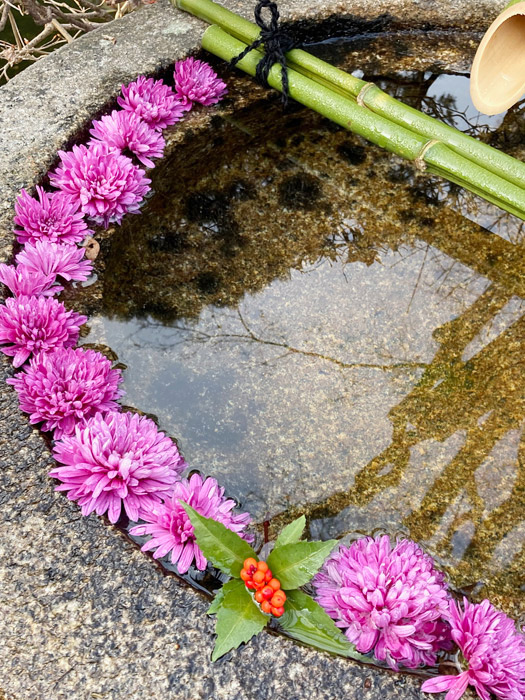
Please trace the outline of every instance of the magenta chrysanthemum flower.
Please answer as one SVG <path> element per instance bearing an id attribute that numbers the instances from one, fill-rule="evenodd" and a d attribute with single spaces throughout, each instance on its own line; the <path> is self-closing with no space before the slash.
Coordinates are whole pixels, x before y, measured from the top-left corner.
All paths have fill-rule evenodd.
<path id="1" fill-rule="evenodd" d="M 464 598 L 464 609 L 453 601 L 450 602 L 446 618 L 451 626 L 451 635 L 461 651 L 460 661 L 461 671 L 458 675 L 433 678 L 424 682 L 422 690 L 428 693 L 435 693 L 448 691 L 445 700 L 459 700 L 469 685 L 473 686 L 482 700 L 490 700 L 492 694 L 501 700 L 522 700 L 525 696 L 525 635 L 516 629 L 514 621 L 496 609 L 486 600 L 479 604 L 470 604 Z"/>
<path id="2" fill-rule="evenodd" d="M 69 152 L 59 151 L 61 165 L 50 177 L 51 184 L 73 197 L 75 201 L 80 203 L 81 210 L 95 222 L 108 227 L 110 223 L 120 223 L 125 214 L 138 212 L 149 187 L 151 181 L 145 177 L 145 172 L 134 165 L 130 159 L 104 143 L 97 143 L 88 147 L 84 145 L 76 146 Z"/>
<path id="3" fill-rule="evenodd" d="M 68 281 L 74 280 L 81 281 L 86 281 L 92 271 L 93 265 L 92 261 L 84 259 L 85 249 L 72 244 L 51 243 L 44 241 L 37 241 L 33 244 L 28 243 L 16 257 L 17 263 L 31 270 L 47 276 L 59 276 Z"/>
<path id="4" fill-rule="evenodd" d="M 23 265 L 7 265 L 2 263 L 0 266 L 0 282 L 6 286 L 15 297 L 20 296 L 52 296 L 62 291 L 63 287 L 54 284 L 55 280 L 55 274 L 46 275 L 41 271 L 33 270 Z"/>
<path id="5" fill-rule="evenodd" d="M 104 142 L 120 151 L 127 149 L 134 154 L 146 167 L 153 168 L 154 164 L 151 158 L 162 158 L 165 142 L 163 136 L 145 122 L 136 114 L 130 111 L 122 110 L 114 110 L 111 114 L 103 116 L 100 120 L 93 121 L 93 127 L 90 131 L 94 139 L 89 143 Z"/>
<path id="6" fill-rule="evenodd" d="M 175 86 L 175 94 L 189 110 L 194 102 L 208 106 L 219 102 L 227 92 L 227 85 L 222 81 L 208 64 L 192 57 L 190 57 L 184 60 L 176 62 L 174 74 Z"/>
<path id="7" fill-rule="evenodd" d="M 172 125 L 180 120 L 187 108 L 179 101 L 172 89 L 160 80 L 139 76 L 136 81 L 122 87 L 122 96 L 117 99 L 118 103 L 123 109 L 134 113 L 145 121 L 150 127 L 160 130 Z"/>
<path id="8" fill-rule="evenodd" d="M 79 202 L 61 192 L 46 193 L 43 188 L 36 186 L 38 200 L 34 199 L 23 188 L 14 206 L 16 214 L 14 221 L 19 228 L 15 228 L 15 233 L 20 244 L 33 243 L 39 240 L 43 240 L 62 243 L 78 243 L 93 232 L 88 229 L 82 213 L 79 209 Z"/>
<path id="9" fill-rule="evenodd" d="M 361 653 L 373 651 L 376 658 L 387 662 L 394 669 L 400 663 L 412 668 L 424 664 L 434 665 L 438 649 L 450 647 L 448 627 L 440 618 L 448 606 L 448 594 L 442 573 L 435 569 L 431 558 L 412 540 L 400 540 L 392 547 L 389 535 L 374 538 L 366 537 L 353 542 L 350 547 L 342 547 L 328 558 L 321 571 L 313 579 L 316 590 L 316 599 Z"/>
<path id="10" fill-rule="evenodd" d="M 67 347 L 73 346 L 77 342 L 80 327 L 88 319 L 72 311 L 67 311 L 62 303 L 53 298 L 28 296 L 21 296 L 6 299 L 5 305 L 0 306 L 0 345 L 6 345 L 0 351 L 9 356 L 13 356 L 13 367 L 20 367 L 32 354 L 41 353 L 47 353 L 62 346 Z"/>
<path id="11" fill-rule="evenodd" d="M 153 535 L 151 539 L 142 546 L 143 551 L 156 550 L 152 556 L 156 559 L 171 553 L 171 560 L 181 574 L 186 573 L 194 560 L 199 571 L 205 569 L 207 561 L 196 543 L 193 527 L 186 513 L 180 504 L 180 499 L 190 505 L 203 516 L 217 520 L 236 533 L 241 534 L 252 519 L 248 513 L 236 514 L 232 512 L 236 502 L 224 498 L 224 489 L 220 488 L 216 480 L 209 477 L 204 482 L 200 474 L 193 474 L 189 480 L 184 479 L 174 484 L 172 497 L 162 504 L 154 506 L 151 512 L 140 516 L 149 523 L 136 526 L 129 531 L 133 535 Z"/>
<path id="12" fill-rule="evenodd" d="M 107 512 L 110 521 L 114 523 L 119 519 L 123 505 L 130 519 L 137 520 L 144 509 L 149 510 L 173 489 L 173 485 L 186 465 L 174 442 L 159 431 L 152 420 L 135 414 L 110 412 L 104 415 L 98 414 L 82 425 L 77 425 L 73 435 L 65 436 L 55 445 L 54 455 L 58 462 L 64 465 L 52 470 L 49 475 L 63 482 L 55 490 L 68 492 L 68 498 L 78 502 L 86 516 L 95 511 L 99 516 Z"/>
<path id="13" fill-rule="evenodd" d="M 62 435 L 72 433 L 76 423 L 93 416 L 98 412 L 119 410 L 116 400 L 124 393 L 117 388 L 122 379 L 120 371 L 112 369 L 110 361 L 97 352 L 80 348 L 60 348 L 50 353 L 41 353 L 31 359 L 28 368 L 6 381 L 13 385 L 18 393 L 21 410 L 29 414 L 31 424 L 43 423 L 42 429 L 46 431 L 55 430 L 54 439 L 59 439 Z"/>

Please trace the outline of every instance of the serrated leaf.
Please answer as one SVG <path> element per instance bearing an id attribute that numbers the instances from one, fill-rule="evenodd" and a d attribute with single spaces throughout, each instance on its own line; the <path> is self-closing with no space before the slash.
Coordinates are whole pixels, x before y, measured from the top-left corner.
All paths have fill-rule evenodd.
<path id="1" fill-rule="evenodd" d="M 316 574 L 333 547 L 337 544 L 337 540 L 329 540 L 324 542 L 299 542 L 274 548 L 267 560 L 268 565 L 274 575 L 281 583 L 282 589 L 287 590 L 298 588 L 304 585 Z"/>
<path id="2" fill-rule="evenodd" d="M 217 637 L 215 647 L 212 654 L 212 661 L 216 660 L 229 651 L 236 648 L 241 644 L 248 641 L 265 627 L 269 618 L 263 614 L 254 602 L 243 581 L 239 580 L 228 581 L 228 589 L 225 593 L 217 613 L 216 633 Z"/>
<path id="3" fill-rule="evenodd" d="M 218 610 L 222 605 L 225 593 L 230 589 L 228 588 L 231 583 L 237 579 L 232 579 L 227 582 L 219 589 L 217 591 L 214 598 L 207 611 L 207 614 L 210 615 L 216 614 Z"/>
<path id="4" fill-rule="evenodd" d="M 359 654 L 319 604 L 309 596 L 299 590 L 288 591 L 285 606 L 285 613 L 279 620 L 279 624 L 288 635 L 299 641 L 325 651 L 364 661 L 369 661 L 368 657 Z"/>
<path id="5" fill-rule="evenodd" d="M 215 595 L 215 596 L 207 611 L 207 615 L 213 615 L 217 613 L 219 609 L 222 605 L 222 602 L 224 597 L 223 588 L 221 588 Z M 236 580 L 235 578 L 231 580 Z"/>
<path id="6" fill-rule="evenodd" d="M 210 518 L 206 518 L 198 513 L 190 506 L 182 501 L 179 501 L 188 515 L 193 526 L 197 543 L 204 556 L 223 572 L 235 578 L 239 578 L 241 568 L 245 559 L 249 557 L 257 557 L 255 552 L 246 541 L 220 523 Z"/>
<path id="7" fill-rule="evenodd" d="M 284 528 L 278 537 L 275 543 L 275 548 L 289 544 L 295 543 L 299 541 L 306 525 L 306 519 L 304 515 L 302 515 Z"/>

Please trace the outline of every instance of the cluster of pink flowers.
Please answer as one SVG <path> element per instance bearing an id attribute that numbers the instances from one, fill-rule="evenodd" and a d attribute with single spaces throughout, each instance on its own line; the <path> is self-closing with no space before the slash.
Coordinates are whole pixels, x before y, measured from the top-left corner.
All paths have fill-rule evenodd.
<path id="1" fill-rule="evenodd" d="M 16 369 L 24 364 L 30 357 L 47 353 L 56 349 L 65 348 L 75 345 L 78 339 L 80 326 L 88 319 L 72 311 L 67 311 L 63 304 L 55 299 L 42 296 L 18 296 L 14 298 L 8 298 L 4 305 L 0 306 L 0 341 L 3 353 L 13 357 L 13 364 Z"/>
<path id="2" fill-rule="evenodd" d="M 95 510 L 99 515 L 107 512 L 111 522 L 116 522 L 120 517 L 122 505 L 130 519 L 135 521 L 173 491 L 176 482 L 186 465 L 173 441 L 157 430 L 155 423 L 150 419 L 129 413 L 108 412 L 104 414 L 98 413 L 83 424 L 76 424 L 74 433 L 66 435 L 55 444 L 54 453 L 57 462 L 63 465 L 51 471 L 50 475 L 63 482 L 56 490 L 68 491 L 68 499 L 77 501 L 82 508 L 82 515 L 88 515 Z"/>
<path id="3" fill-rule="evenodd" d="M 29 414 L 30 422 L 54 434 L 54 455 L 59 465 L 49 474 L 61 482 L 56 488 L 81 506 L 83 514 L 107 514 L 111 522 L 117 522 L 123 511 L 134 521 L 145 520 L 155 533 L 166 524 L 168 510 L 181 510 L 177 499 L 183 497 L 204 515 L 218 519 L 241 535 L 251 519 L 247 513 L 233 514 L 233 505 L 213 479 L 180 480 L 186 465 L 176 445 L 148 418 L 120 411 L 122 375 L 102 353 L 75 347 L 85 317 L 68 310 L 55 297 L 67 283 L 87 281 L 94 267 L 79 244 L 92 234 L 87 221 L 100 225 L 120 224 L 125 214 L 138 213 L 151 186 L 142 167 L 154 168 L 153 159 L 162 158 L 165 144 L 162 130 L 175 123 L 197 103 L 208 105 L 218 102 L 226 92 L 226 86 L 204 62 L 189 59 L 177 63 L 174 75 L 175 90 L 160 80 L 142 77 L 122 88 L 118 109 L 93 122 L 89 144 L 74 145 L 70 151 L 59 151 L 60 165 L 48 176 L 53 192 L 37 186 L 35 198 L 22 189 L 15 205 L 14 232 L 22 249 L 16 256 L 14 265 L 0 264 L 0 281 L 12 295 L 0 307 L 0 352 L 13 357 L 13 367 L 22 369 L 7 381 L 17 390 L 21 410 Z M 159 553 L 157 536 L 146 549 L 157 549 L 155 557 L 170 553 L 175 564 L 181 555 L 180 570 L 186 572 L 194 560 L 201 569 L 203 558 L 191 535 L 186 514 L 174 517 L 182 526 L 171 526 L 169 544 L 164 537 Z"/>
<path id="4" fill-rule="evenodd" d="M 47 193 L 42 187 L 36 186 L 38 200 L 32 198 L 23 188 L 15 204 L 15 234 L 20 244 L 35 243 L 39 241 L 61 243 L 79 243 L 88 235 L 92 233 L 88 228 L 77 202 L 60 192 Z"/>
<path id="5" fill-rule="evenodd" d="M 198 473 L 193 473 L 189 480 L 183 479 L 175 483 L 171 497 L 158 505 L 154 505 L 150 513 L 142 517 L 148 524 L 135 526 L 129 531 L 133 535 L 141 536 L 147 534 L 153 537 L 142 547 L 143 551 L 155 550 L 153 558 L 159 558 L 171 553 L 172 564 L 178 563 L 178 573 L 186 573 L 195 560 L 197 569 L 203 571 L 208 563 L 196 543 L 193 527 L 180 501 L 187 503 L 203 516 L 217 520 L 233 531 L 242 535 L 245 528 L 251 521 L 248 513 L 239 514 L 232 512 L 235 505 L 233 500 L 224 498 L 224 489 L 219 486 L 217 481 L 210 477 L 204 480 Z M 244 538 L 251 541 L 250 536 Z"/>
<path id="6" fill-rule="evenodd" d="M 83 515 L 104 514 L 115 524 L 124 512 L 136 524 L 130 531 L 133 536 L 151 536 L 141 547 L 155 558 L 168 557 L 182 575 L 194 564 L 201 571 L 207 564 L 181 500 L 250 541 L 246 529 L 250 522 L 249 513 L 238 513 L 215 479 L 194 474 L 187 480 L 181 476 L 187 466 L 175 443 L 148 418 L 120 411 L 122 375 L 102 353 L 75 347 L 85 317 L 67 309 L 55 297 L 66 283 L 87 281 L 93 266 L 79 245 L 91 232 L 85 218 L 100 225 L 120 224 L 125 214 L 139 212 L 151 183 L 134 158 L 147 168 L 154 167 L 153 159 L 162 157 L 165 144 L 161 131 L 177 122 L 194 104 L 213 105 L 226 94 L 226 86 L 206 63 L 190 58 L 175 64 L 173 89 L 161 81 L 142 76 L 122 89 L 118 109 L 92 123 L 90 142 L 60 153 L 60 165 L 49 177 L 53 192 L 37 186 L 35 199 L 22 189 L 15 206 L 14 232 L 22 249 L 13 265 L 0 264 L 0 281 L 12 294 L 0 308 L 0 351 L 13 358 L 13 366 L 22 369 L 7 381 L 17 390 L 21 410 L 29 414 L 30 422 L 54 434 L 54 456 L 58 464 L 49 474 L 60 482 L 56 488 L 81 506 Z M 444 577 L 421 547 L 409 540 L 393 542 L 388 536 L 362 538 L 332 554 L 314 579 L 317 600 L 361 653 L 371 653 L 394 668 L 436 664 L 438 654 L 456 644 L 461 653 L 459 675 L 434 677 L 423 684 L 424 692 L 447 692 L 446 700 L 459 700 L 470 684 L 482 699 L 521 700 L 525 695 L 525 637 L 512 620 L 485 601 L 475 606 L 465 600 L 462 607 L 451 600 Z"/>
<path id="7" fill-rule="evenodd" d="M 348 547 L 342 545 L 325 562 L 322 569 L 313 579 L 317 600 L 361 653 L 373 653 L 378 660 L 385 661 L 396 670 L 400 664 L 410 668 L 426 665 L 435 666 L 439 651 L 452 649 L 455 642 L 461 653 L 459 675 L 437 677 L 425 681 L 421 690 L 431 693 L 447 691 L 446 700 L 459 700 L 470 684 L 483 700 L 490 700 L 491 694 L 502 700 L 522 700 L 525 692 L 525 636 L 505 614 L 497 610 L 486 600 L 479 604 L 471 604 L 465 599 L 462 607 L 451 599 L 443 574 L 435 568 L 433 560 L 412 540 L 402 539 L 393 543 L 388 535 L 359 538 Z"/>
<path id="8" fill-rule="evenodd" d="M 433 560 L 416 544 L 408 539 L 393 543 L 388 535 L 374 538 L 370 537 L 357 540 L 349 547 L 341 547 L 325 563 L 323 569 L 314 579 L 318 601 L 361 653 L 373 651 L 376 658 L 386 662 L 396 670 L 400 663 L 413 669 L 423 664 L 434 665 L 439 651 L 450 646 L 448 628 L 442 619 L 448 604 L 448 593 L 443 574 L 434 568 Z"/>
<path id="9" fill-rule="evenodd" d="M 525 635 L 522 630 L 517 629 L 514 621 L 502 612 L 495 609 L 487 599 L 479 604 L 471 604 L 464 598 L 463 607 L 454 601 L 450 601 L 445 617 L 450 625 L 452 638 L 460 650 L 459 675 L 440 676 L 423 682 L 422 691 L 429 693 L 439 693 L 447 691 L 445 700 L 458 700 L 465 692 L 468 686 L 472 686 L 482 700 L 490 700 L 491 694 L 500 700 L 522 700 L 525 696 Z"/>

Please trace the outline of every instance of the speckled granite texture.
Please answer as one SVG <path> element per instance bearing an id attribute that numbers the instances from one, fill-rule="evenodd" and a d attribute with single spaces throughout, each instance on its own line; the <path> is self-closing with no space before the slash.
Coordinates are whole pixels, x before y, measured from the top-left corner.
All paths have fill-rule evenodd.
<path id="1" fill-rule="evenodd" d="M 15 393 L 3 383 L 12 370 L 2 355 L 0 369 L 0 694 L 8 700 L 115 700 L 224 698 L 230 700 L 259 700 L 284 698 L 291 700 L 344 698 L 364 700 L 421 698 L 417 679 L 358 667 L 265 634 L 217 664 L 210 665 L 213 624 L 205 615 L 206 601 L 170 577 L 164 577 L 156 566 L 98 517 L 82 518 L 77 507 L 56 493 L 47 475 L 52 462 L 44 440 L 19 412 Z M 121 83 L 141 73 L 152 73 L 197 48 L 205 25 L 160 1 L 82 38 L 19 75 L 0 91 L 0 257 L 5 260 L 11 249 L 10 225 L 15 197 L 21 186 L 30 186 L 46 173 L 56 154 L 118 90 Z M 506 2 L 434 0 L 379 0 L 373 4 L 373 15 L 387 11 L 408 21 L 483 26 Z M 291 0 L 280 3 L 284 18 L 327 16 L 335 12 L 371 15 L 369 0 L 310 2 Z M 241 0 L 229 0 L 228 6 L 250 16 L 252 3 Z"/>

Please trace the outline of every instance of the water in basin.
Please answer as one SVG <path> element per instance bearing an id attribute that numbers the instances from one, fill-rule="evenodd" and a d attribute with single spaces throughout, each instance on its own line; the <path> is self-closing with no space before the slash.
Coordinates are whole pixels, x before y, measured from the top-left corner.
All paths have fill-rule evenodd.
<path id="1" fill-rule="evenodd" d="M 191 116 L 186 128 L 173 133 L 169 156 L 153 173 L 154 194 L 140 217 L 133 217 L 102 239 L 98 284 L 84 291 L 76 303 L 91 311 L 90 332 L 83 342 L 109 345 L 125 365 L 125 403 L 157 416 L 161 428 L 176 438 L 190 466 L 214 477 L 260 522 L 269 518 L 274 529 L 305 511 L 312 538 L 339 537 L 378 529 L 404 533 L 421 542 L 448 571 L 453 585 L 478 599 L 488 596 L 513 616 L 523 613 L 525 555 L 524 328 L 525 292 L 523 223 L 445 181 L 429 176 L 298 106 L 283 114 L 279 100 L 239 75 L 228 74 L 232 97 L 214 113 Z M 518 156 L 525 129 L 522 105 L 497 118 L 480 118 L 468 100 L 467 56 L 469 36 L 452 46 L 446 35 L 400 33 L 317 46 L 318 52 L 363 75 L 403 100 Z"/>

